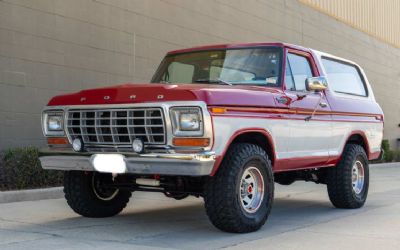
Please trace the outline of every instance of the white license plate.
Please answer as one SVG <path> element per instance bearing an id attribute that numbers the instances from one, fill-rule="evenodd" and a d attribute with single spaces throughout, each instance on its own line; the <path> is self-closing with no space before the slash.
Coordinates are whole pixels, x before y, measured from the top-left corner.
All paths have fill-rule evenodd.
<path id="1" fill-rule="evenodd" d="M 92 164 L 96 171 L 106 173 L 125 173 L 126 171 L 126 164 L 124 160 L 124 156 L 119 154 L 96 154 L 91 157 L 91 160 Z"/>

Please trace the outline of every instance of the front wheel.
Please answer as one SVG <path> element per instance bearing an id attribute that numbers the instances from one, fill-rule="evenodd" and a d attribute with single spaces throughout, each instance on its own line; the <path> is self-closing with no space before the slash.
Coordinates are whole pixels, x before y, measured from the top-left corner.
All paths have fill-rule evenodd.
<path id="1" fill-rule="evenodd" d="M 113 216 L 121 212 L 128 202 L 132 192 L 117 189 L 104 187 L 104 184 L 112 182 L 112 175 L 93 172 L 69 171 L 64 173 L 64 189 L 65 197 L 69 206 L 77 213 L 86 217 L 106 217 Z"/>
<path id="2" fill-rule="evenodd" d="M 368 159 L 364 150 L 360 145 L 352 144 L 345 145 L 345 147 L 341 158 L 337 166 L 328 170 L 327 186 L 329 197 L 333 205 L 338 208 L 359 208 L 363 206 L 367 198 L 369 185 L 369 172 Z"/>
<path id="3" fill-rule="evenodd" d="M 224 159 L 216 176 L 210 178 L 205 187 L 204 197 L 206 212 L 213 225 L 222 230 L 227 232 L 244 233 L 258 230 L 266 221 L 272 206 L 274 191 L 274 183 L 272 170 L 270 162 L 266 153 L 263 149 L 255 145 L 244 143 L 239 143 L 231 146 Z"/>

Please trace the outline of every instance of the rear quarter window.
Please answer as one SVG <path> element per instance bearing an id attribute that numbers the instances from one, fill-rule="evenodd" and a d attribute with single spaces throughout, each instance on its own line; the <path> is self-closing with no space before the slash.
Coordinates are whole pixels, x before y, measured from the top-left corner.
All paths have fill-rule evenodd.
<path id="1" fill-rule="evenodd" d="M 360 71 L 357 66 L 344 62 L 334 59 L 326 58 L 322 58 L 322 63 L 325 69 L 327 76 L 329 85 L 332 90 L 336 92 L 341 93 L 360 96 L 366 96 L 368 95 L 364 79 Z"/>

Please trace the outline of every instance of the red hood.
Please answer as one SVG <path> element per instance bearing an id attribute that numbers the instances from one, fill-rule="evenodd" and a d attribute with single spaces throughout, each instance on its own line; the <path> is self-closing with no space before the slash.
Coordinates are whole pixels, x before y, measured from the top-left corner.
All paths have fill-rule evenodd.
<path id="1" fill-rule="evenodd" d="M 57 96 L 51 99 L 48 105 L 53 106 L 108 104 L 137 103 L 154 102 L 179 101 L 203 101 L 209 105 L 261 106 L 266 107 L 272 107 L 276 106 L 275 100 L 275 96 L 282 93 L 281 89 L 253 86 L 231 86 L 223 85 L 191 84 L 173 85 L 163 84 L 134 84 L 130 83 L 120 85 L 94 89 L 85 90 L 75 93 Z"/>

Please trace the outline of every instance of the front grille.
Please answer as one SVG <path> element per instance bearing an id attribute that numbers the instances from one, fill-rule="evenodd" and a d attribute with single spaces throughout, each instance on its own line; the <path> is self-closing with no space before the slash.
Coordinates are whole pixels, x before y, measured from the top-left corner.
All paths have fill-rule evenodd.
<path id="1" fill-rule="evenodd" d="M 128 108 L 124 109 L 72 109 L 68 111 L 66 125 L 68 138 L 72 141 L 76 138 L 81 138 L 86 146 L 93 147 L 99 146 L 106 147 L 129 147 L 135 138 L 139 138 L 143 140 L 146 145 L 162 145 L 166 143 L 165 126 L 163 113 L 161 108 Z"/>

